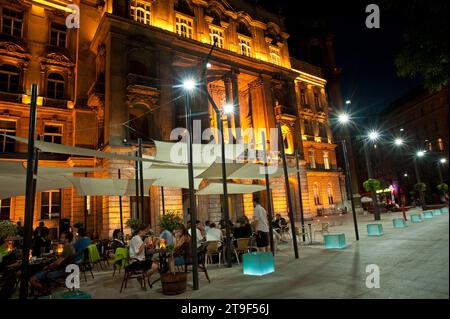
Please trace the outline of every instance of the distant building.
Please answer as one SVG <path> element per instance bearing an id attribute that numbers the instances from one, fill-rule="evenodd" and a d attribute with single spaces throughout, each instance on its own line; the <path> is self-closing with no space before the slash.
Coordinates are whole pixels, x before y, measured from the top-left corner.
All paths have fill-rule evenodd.
<path id="1" fill-rule="evenodd" d="M 30 87 L 33 82 L 39 85 L 37 132 L 44 141 L 126 154 L 134 153 L 138 137 L 144 139 L 144 153 L 151 156 L 156 151 L 152 139 L 168 141 L 173 128 L 184 126 L 184 109 L 180 91 L 174 87 L 187 74 L 198 74 L 213 42 L 217 41 L 218 48 L 213 52 L 207 80 L 208 89 L 219 107 L 232 100 L 237 111 L 224 120 L 228 128 L 275 128 L 277 123 L 282 123 L 284 146 L 292 165 L 295 150 L 301 154 L 303 204 L 306 216 L 315 216 L 319 209 L 332 209 L 341 203 L 345 192 L 339 181 L 334 144 L 329 124 L 329 107 L 325 81 L 320 68 L 290 58 L 287 42 L 288 35 L 279 16 L 241 1 L 133 0 L 88 0 L 8 1 L 0 0 L 0 132 L 25 137 L 28 133 Z M 104 238 L 111 235 L 112 230 L 119 227 L 118 196 L 78 196 L 73 188 L 42 191 L 36 195 L 35 224 L 42 219 L 50 227 L 58 227 L 60 218 L 69 218 L 72 224 L 84 221 L 84 212 L 88 210 L 88 231 Z M 118 169 L 122 169 L 122 178 L 134 178 L 134 164 L 125 161 L 42 154 L 40 165 L 109 168 L 109 171 L 89 173 L 89 176 L 117 178 Z M 220 221 L 221 217 L 221 195 L 198 196 L 198 216 L 200 220 Z M 162 212 L 160 188 L 154 186 L 147 190 L 143 220 L 155 227 Z M 187 213 L 189 206 L 188 191 L 177 188 L 165 188 L 165 209 Z M 25 197 L 1 198 L 1 219 L 23 220 Z M 206 98 L 196 94 L 192 106 L 204 128 L 217 127 L 216 118 Z M 26 160 L 26 145 L 2 138 L 0 142 L 0 160 Z M 251 218 L 253 211 L 250 195 L 229 195 L 230 209 L 234 221 L 244 213 Z M 288 214 L 283 178 L 273 178 L 272 183 L 274 213 Z M 74 3 L 80 7 L 80 28 L 67 29 L 65 7 Z M 123 212 L 125 221 L 135 215 L 136 197 L 123 197 Z M 296 173 L 290 179 L 296 215 L 299 219 L 299 200 Z M 257 137 L 258 149 L 262 147 L 262 141 Z"/>

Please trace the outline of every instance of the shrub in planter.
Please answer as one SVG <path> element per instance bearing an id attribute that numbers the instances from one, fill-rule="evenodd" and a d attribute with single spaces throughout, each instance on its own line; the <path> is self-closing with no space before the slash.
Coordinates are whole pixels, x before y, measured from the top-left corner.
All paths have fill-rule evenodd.
<path id="1" fill-rule="evenodd" d="M 128 220 L 127 219 L 126 226 L 131 228 L 132 234 L 134 234 L 137 230 L 141 224 L 140 220 L 135 218 L 132 218 Z"/>
<path id="2" fill-rule="evenodd" d="M 5 238 L 16 236 L 18 231 L 17 226 L 9 221 L 0 221 L 0 238 L 3 239 L 7 239 Z"/>
<path id="3" fill-rule="evenodd" d="M 440 191 L 448 191 L 448 185 L 446 183 L 442 183 L 438 185 L 437 184 L 437 189 Z"/>
<path id="4" fill-rule="evenodd" d="M 420 192 L 425 192 L 426 190 L 426 184 L 424 183 L 419 183 L 415 184 L 415 189 Z"/>
<path id="5" fill-rule="evenodd" d="M 177 211 L 167 211 L 164 215 L 160 217 L 159 223 L 160 227 L 162 227 L 172 233 L 178 225 L 182 223 L 182 219 Z"/>

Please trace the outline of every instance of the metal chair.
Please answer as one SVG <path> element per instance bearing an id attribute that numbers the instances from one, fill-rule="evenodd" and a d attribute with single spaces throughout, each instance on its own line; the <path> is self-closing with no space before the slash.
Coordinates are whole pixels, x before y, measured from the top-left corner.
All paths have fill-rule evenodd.
<path id="1" fill-rule="evenodd" d="M 92 270 L 92 264 L 90 263 L 89 250 L 87 246 L 83 251 L 83 256 L 82 260 L 78 265 L 80 269 L 80 270 L 84 275 L 85 280 L 87 283 L 86 271 L 88 271 L 90 272 L 93 279 L 94 279 L 94 276 Z"/>
<path id="2" fill-rule="evenodd" d="M 310 235 L 308 232 L 306 227 L 299 227 L 296 226 L 295 228 L 297 237 L 301 237 L 305 236 L 305 240 L 306 238 L 309 242 L 311 240 Z"/>
<path id="3" fill-rule="evenodd" d="M 238 263 L 240 266 L 239 254 L 243 254 L 249 252 L 249 245 L 251 238 L 238 238 L 236 242 L 237 243 L 237 247 L 233 249 Z"/>
<path id="4" fill-rule="evenodd" d="M 328 223 L 321 223 L 320 225 L 320 229 L 318 230 L 314 230 L 314 239 L 315 237 L 315 233 L 319 233 L 323 236 L 324 233 L 329 233 L 329 228 L 330 224 Z"/>

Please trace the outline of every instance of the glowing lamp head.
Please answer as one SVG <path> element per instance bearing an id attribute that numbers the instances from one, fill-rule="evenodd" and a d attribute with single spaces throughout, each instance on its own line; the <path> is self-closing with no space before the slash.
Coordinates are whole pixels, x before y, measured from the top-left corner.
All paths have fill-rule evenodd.
<path id="1" fill-rule="evenodd" d="M 191 79 L 187 79 L 183 81 L 183 87 L 186 91 L 190 91 L 194 90 L 194 89 L 196 85 L 196 84 L 195 80 Z"/>
<path id="2" fill-rule="evenodd" d="M 378 140 L 379 136 L 379 133 L 376 131 L 370 131 L 368 135 L 369 140 L 374 141 Z"/>
<path id="3" fill-rule="evenodd" d="M 405 172 L 404 177 L 408 177 L 408 174 L 406 173 Z"/>
<path id="4" fill-rule="evenodd" d="M 348 105 L 352 104 L 351 103 L 351 100 L 346 100 L 345 104 Z"/>
<path id="5" fill-rule="evenodd" d="M 394 144 L 397 146 L 400 146 L 404 144 L 404 143 L 403 139 L 399 138 L 397 138 L 394 140 Z"/>
<path id="6" fill-rule="evenodd" d="M 424 156 L 425 155 L 425 151 L 418 151 L 416 154 L 418 158 L 419 156 L 419 158 Z"/>
<path id="7" fill-rule="evenodd" d="M 206 65 L 206 66 L 209 70 L 212 66 L 212 64 L 208 62 Z"/>
<path id="8" fill-rule="evenodd" d="M 446 158 L 441 158 L 440 161 L 440 163 L 445 164 L 447 162 Z"/>
<path id="9" fill-rule="evenodd" d="M 348 114 L 344 113 L 338 115 L 338 119 L 339 123 L 343 124 L 347 124 L 350 120 L 350 118 Z"/>
<path id="10" fill-rule="evenodd" d="M 233 113 L 234 109 L 234 108 L 233 104 L 229 103 L 227 103 L 223 105 L 223 113 L 225 114 L 229 114 Z"/>

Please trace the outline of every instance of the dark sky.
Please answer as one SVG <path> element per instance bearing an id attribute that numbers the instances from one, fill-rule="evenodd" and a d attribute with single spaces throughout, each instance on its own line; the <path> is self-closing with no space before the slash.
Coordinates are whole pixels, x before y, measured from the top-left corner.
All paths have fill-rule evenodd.
<path id="1" fill-rule="evenodd" d="M 419 79 L 398 78 L 394 64 L 395 55 L 402 49 L 401 33 L 408 22 L 401 11 L 384 10 L 384 6 L 378 2 L 370 0 L 364 1 L 357 0 L 331 1 L 259 0 L 260 4 L 276 12 L 281 8 L 282 15 L 286 17 L 285 23 L 288 32 L 291 36 L 289 43 L 292 56 L 298 56 L 298 51 L 296 44 L 300 36 L 305 33 L 304 28 L 316 21 L 323 21 L 327 30 L 335 34 L 335 51 L 337 63 L 343 70 L 341 81 L 343 99 L 352 99 L 352 108 L 367 114 L 374 114 L 379 112 L 391 102 L 422 83 Z M 381 29 L 368 29 L 365 25 L 366 16 L 365 7 L 371 3 L 380 4 L 381 12 Z M 408 1 L 403 1 L 404 5 L 408 5 Z"/>

